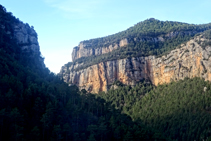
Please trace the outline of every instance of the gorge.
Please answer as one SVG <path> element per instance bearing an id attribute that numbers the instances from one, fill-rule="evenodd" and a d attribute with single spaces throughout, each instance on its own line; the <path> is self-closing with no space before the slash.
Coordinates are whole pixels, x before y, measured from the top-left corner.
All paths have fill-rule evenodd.
<path id="1" fill-rule="evenodd" d="M 54 74 L 45 66 L 43 57 L 41 53 L 37 34 L 33 26 L 23 22 L 16 18 L 0 4 L 0 140 L 19 141 L 27 140 L 42 141 L 61 141 L 65 140 L 78 141 L 111 141 L 115 140 L 122 141 L 136 141 L 145 140 L 149 141 L 194 140 L 211 140 L 211 65 L 210 60 L 211 52 L 211 24 L 195 25 L 178 22 L 160 21 L 151 18 L 139 23 L 132 27 L 126 30 L 113 35 L 84 41 L 80 42 L 78 46 L 74 48 L 72 53 L 73 61 L 68 63 L 63 66 L 59 74 Z"/>

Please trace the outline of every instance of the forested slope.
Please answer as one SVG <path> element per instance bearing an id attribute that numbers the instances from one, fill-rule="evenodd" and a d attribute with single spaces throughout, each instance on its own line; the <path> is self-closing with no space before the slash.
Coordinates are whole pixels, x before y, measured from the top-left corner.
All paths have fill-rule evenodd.
<path id="1" fill-rule="evenodd" d="M 124 113 L 131 116 L 131 118 L 135 121 L 139 120 L 143 121 L 146 126 L 153 128 L 160 131 L 173 140 L 205 140 L 211 136 L 211 116 L 210 112 L 211 108 L 211 83 L 199 78 L 195 78 L 191 79 L 187 78 L 185 80 L 181 80 L 177 82 L 171 82 L 170 84 L 166 84 L 160 85 L 156 87 L 151 85 L 150 83 L 144 82 L 138 84 L 132 88 L 129 86 L 124 86 L 119 82 L 114 83 L 120 88 L 110 90 L 106 93 L 100 93 L 100 96 L 120 110 Z"/>
<path id="2" fill-rule="evenodd" d="M 13 16 L 4 7 L 0 5 L 0 86 L 0 140 L 9 140 L 13 141 L 24 140 L 77 140 L 127 140 L 161 140 L 165 137 L 160 133 L 149 128 L 139 122 L 140 123 L 135 122 L 127 115 L 123 114 L 101 98 L 86 92 L 87 91 L 79 91 L 77 87 L 68 87 L 68 85 L 60 80 L 56 75 L 52 73 L 44 66 L 40 51 L 39 52 L 38 47 L 35 51 L 31 44 L 24 44 L 20 43 L 18 38 L 16 38 L 14 28 L 14 27 L 21 22 Z"/>

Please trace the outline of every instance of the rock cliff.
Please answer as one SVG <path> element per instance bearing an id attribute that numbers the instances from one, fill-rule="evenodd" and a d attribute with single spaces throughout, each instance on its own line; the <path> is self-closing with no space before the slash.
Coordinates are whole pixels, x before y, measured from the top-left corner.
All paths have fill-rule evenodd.
<path id="1" fill-rule="evenodd" d="M 14 29 L 14 36 L 17 40 L 17 43 L 22 47 L 20 48 L 24 51 L 27 51 L 32 50 L 32 51 L 37 53 L 40 52 L 40 49 L 37 37 L 37 33 L 35 31 L 33 27 L 31 27 L 27 24 L 21 23 L 23 22 L 18 22 L 13 25 Z"/>
<path id="2" fill-rule="evenodd" d="M 75 60 L 80 58 L 82 57 L 86 57 L 94 55 L 99 55 L 107 53 L 112 51 L 118 48 L 123 47 L 127 45 L 128 45 L 128 39 L 126 38 L 121 40 L 120 41 L 120 42 L 113 45 L 112 44 L 107 47 L 91 48 L 91 44 L 85 42 L 81 42 L 78 46 L 73 49 L 72 56 L 72 60 L 75 61 Z"/>
<path id="3" fill-rule="evenodd" d="M 5 52 L 4 53 L 12 56 L 17 61 L 25 66 L 27 65 L 31 67 L 37 66 L 38 67 L 45 67 L 44 60 L 44 59 L 41 55 L 37 34 L 33 26 L 29 26 L 29 24 L 28 23 L 24 23 L 14 16 L 13 16 L 11 12 L 7 12 L 6 8 L 4 8 L 1 4 L 0 6 L 0 50 Z"/>
<path id="4" fill-rule="evenodd" d="M 0 26 L 1 30 L 5 30 L 7 35 L 8 35 L 12 38 L 15 38 L 17 43 L 21 48 L 22 51 L 30 51 L 30 50 L 34 52 L 35 53 L 40 53 L 40 49 L 38 41 L 37 34 L 33 27 L 30 27 L 27 23 L 25 24 L 22 22 L 18 20 L 16 20 L 16 22 L 11 23 L 11 28 L 9 31 L 6 27 L 6 25 L 2 24 L 0 24 Z"/>
<path id="5" fill-rule="evenodd" d="M 97 47 L 93 47 L 93 43 L 91 43 L 88 41 L 84 41 L 79 43 L 79 45 L 73 48 L 72 56 L 72 60 L 74 61 L 82 57 L 87 57 L 95 55 L 100 55 L 105 54 L 111 52 L 116 49 L 121 48 L 119 47 L 124 47 L 131 43 L 138 43 L 144 41 L 152 42 L 154 43 L 159 42 L 163 42 L 167 40 L 171 39 L 175 37 L 179 34 L 188 35 L 194 35 L 198 32 L 194 31 L 184 31 L 180 32 L 174 31 L 176 32 L 171 32 L 165 35 L 160 36 L 156 37 L 146 37 L 148 36 L 142 37 L 131 37 L 125 38 L 119 41 L 120 42 L 111 43 L 105 42 L 105 43 L 100 45 Z"/>
<path id="6" fill-rule="evenodd" d="M 183 79 L 186 77 L 201 77 L 207 80 L 211 81 L 211 46 L 207 45 L 205 46 L 202 44 L 208 40 L 200 35 L 191 40 L 186 43 L 181 45 L 178 49 L 173 50 L 167 55 L 157 58 L 155 56 L 141 57 L 136 57 L 117 60 L 102 62 L 84 69 L 77 71 L 73 71 L 81 64 L 72 65 L 69 67 L 66 66 L 62 67 L 61 72 L 64 81 L 70 84 L 75 84 L 81 89 L 85 89 L 90 92 L 97 93 L 101 91 L 107 91 L 114 82 L 118 80 L 124 84 L 129 85 L 134 85 L 143 79 L 147 79 L 151 81 L 155 85 L 166 83 L 168 83 L 173 80 L 178 80 Z"/>

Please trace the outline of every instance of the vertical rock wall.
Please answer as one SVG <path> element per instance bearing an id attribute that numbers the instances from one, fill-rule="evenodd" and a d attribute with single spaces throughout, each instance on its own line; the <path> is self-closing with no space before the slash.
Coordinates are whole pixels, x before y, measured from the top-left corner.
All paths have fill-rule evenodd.
<path id="1" fill-rule="evenodd" d="M 205 40 L 198 37 L 191 40 L 185 44 L 181 44 L 181 48 L 177 49 L 171 51 L 168 55 L 157 58 L 154 56 L 143 57 L 139 57 L 127 59 L 116 60 L 104 62 L 94 65 L 82 70 L 74 71 L 76 67 L 81 65 L 73 66 L 63 69 L 63 75 L 64 81 L 70 84 L 76 84 L 79 88 L 83 88 L 91 92 L 96 93 L 103 91 L 107 91 L 114 82 L 118 80 L 127 85 L 134 85 L 143 79 L 147 79 L 151 81 L 155 85 L 172 82 L 170 81 L 174 80 L 178 80 L 183 79 L 186 77 L 192 78 L 193 77 L 201 77 L 207 80 L 211 81 L 211 47 L 209 46 L 202 48 L 201 44 L 197 44 L 197 40 Z M 69 73 L 66 72 L 69 71 Z"/>

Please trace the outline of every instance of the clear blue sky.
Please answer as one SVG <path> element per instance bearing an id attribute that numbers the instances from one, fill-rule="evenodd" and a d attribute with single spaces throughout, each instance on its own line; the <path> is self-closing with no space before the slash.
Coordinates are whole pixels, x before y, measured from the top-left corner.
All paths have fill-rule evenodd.
<path id="1" fill-rule="evenodd" d="M 45 65 L 53 72 L 58 73 L 63 65 L 72 60 L 71 54 L 73 47 L 77 46 L 80 41 L 87 40 L 93 38 L 101 37 L 116 33 L 126 29 L 141 21 L 152 17 L 164 21 L 177 21 L 189 23 L 200 24 L 211 22 L 211 15 L 210 17 L 211 9 L 211 0 L 136 0 L 0 0 L 0 2 L 8 11 L 25 23 L 29 23 L 29 25 L 33 26 L 38 34 L 38 39 L 42 54 L 45 58 Z"/>

